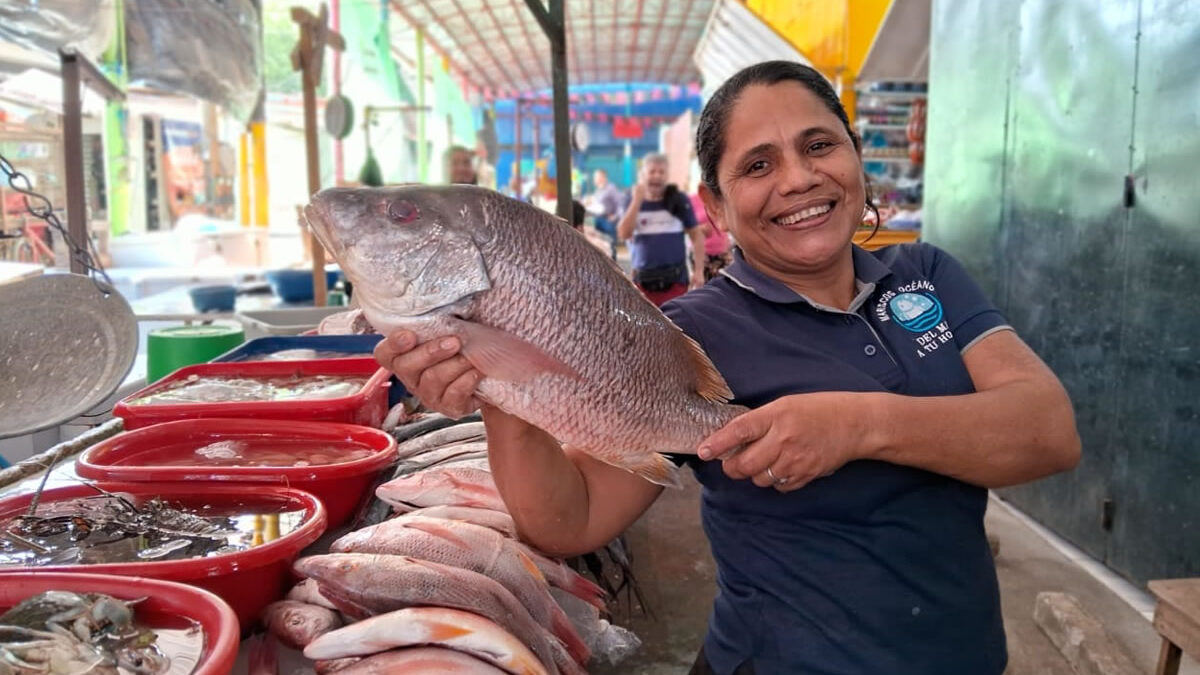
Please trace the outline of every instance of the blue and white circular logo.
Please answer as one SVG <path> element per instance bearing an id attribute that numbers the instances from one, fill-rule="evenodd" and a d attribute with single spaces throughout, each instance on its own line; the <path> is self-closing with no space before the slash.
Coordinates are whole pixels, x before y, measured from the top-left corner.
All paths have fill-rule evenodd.
<path id="1" fill-rule="evenodd" d="M 904 328 L 915 333 L 922 333 L 937 325 L 943 317 L 943 310 L 939 300 L 933 295 L 922 293 L 903 293 L 890 300 L 889 309 L 896 322 Z"/>

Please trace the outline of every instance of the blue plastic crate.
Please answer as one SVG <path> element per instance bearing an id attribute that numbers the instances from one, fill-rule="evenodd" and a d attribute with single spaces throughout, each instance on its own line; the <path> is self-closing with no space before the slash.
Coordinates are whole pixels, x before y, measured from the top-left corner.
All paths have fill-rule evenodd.
<path id="1" fill-rule="evenodd" d="M 265 360 L 267 356 L 283 351 L 297 349 L 310 349 L 320 352 L 336 352 L 351 356 L 371 355 L 383 336 L 378 334 L 364 335 L 290 335 L 261 337 L 250 340 L 215 358 L 210 362 L 251 361 Z M 407 394 L 404 386 L 393 375 L 389 389 L 389 407 L 396 405 Z"/>

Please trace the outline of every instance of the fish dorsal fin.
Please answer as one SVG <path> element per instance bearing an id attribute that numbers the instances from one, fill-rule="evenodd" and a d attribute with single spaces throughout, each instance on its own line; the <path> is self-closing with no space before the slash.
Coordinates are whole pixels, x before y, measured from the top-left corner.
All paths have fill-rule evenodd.
<path id="1" fill-rule="evenodd" d="M 726 382 L 699 344 L 681 330 L 680 334 L 685 340 L 688 357 L 696 374 L 696 391 L 703 398 L 710 401 L 725 403 L 732 399 L 733 395 Z"/>

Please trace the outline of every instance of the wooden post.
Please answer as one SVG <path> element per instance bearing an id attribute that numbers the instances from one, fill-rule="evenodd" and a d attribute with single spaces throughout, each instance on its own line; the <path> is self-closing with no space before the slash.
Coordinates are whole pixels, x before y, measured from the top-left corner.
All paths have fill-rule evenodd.
<path id="1" fill-rule="evenodd" d="M 299 26 L 299 40 L 291 55 L 293 68 L 301 71 L 302 78 L 305 139 L 309 196 L 321 190 L 316 101 L 316 88 L 321 78 L 324 48 L 327 44 L 338 51 L 344 49 L 344 42 L 340 34 L 328 29 L 328 9 L 323 3 L 317 16 L 300 7 L 291 7 L 291 18 Z M 315 307 L 324 307 L 327 303 L 324 249 L 311 230 L 308 234 L 312 257 L 312 271 Z"/>

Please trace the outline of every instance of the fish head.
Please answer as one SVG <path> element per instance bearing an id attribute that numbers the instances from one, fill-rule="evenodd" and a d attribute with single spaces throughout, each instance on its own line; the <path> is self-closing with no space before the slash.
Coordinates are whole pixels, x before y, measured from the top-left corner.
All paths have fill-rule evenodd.
<path id="1" fill-rule="evenodd" d="M 415 185 L 385 188 L 335 188 L 319 191 L 304 209 L 304 218 L 316 237 L 335 258 L 354 287 L 354 295 L 366 318 L 379 331 L 389 330 L 406 319 L 453 308 L 468 299 L 492 287 L 482 249 L 495 237 L 483 208 L 492 192 L 471 186 L 435 186 Z"/>

